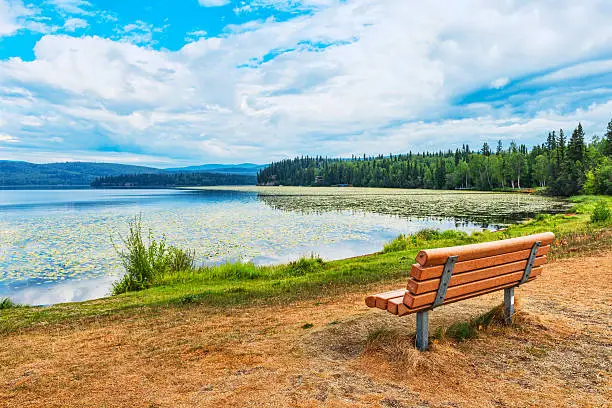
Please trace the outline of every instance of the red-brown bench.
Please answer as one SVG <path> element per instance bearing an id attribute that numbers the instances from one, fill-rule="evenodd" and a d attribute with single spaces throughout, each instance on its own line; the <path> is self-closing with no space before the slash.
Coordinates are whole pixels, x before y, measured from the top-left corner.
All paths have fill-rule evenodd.
<path id="1" fill-rule="evenodd" d="M 371 295 L 366 298 L 366 306 L 382 309 L 400 317 L 417 312 L 417 324 L 416 347 L 422 351 L 428 347 L 428 312 L 436 307 L 499 290 L 504 289 L 504 314 L 506 322 L 510 322 L 514 313 L 514 288 L 539 276 L 547 259 L 547 254 L 554 239 L 554 233 L 548 232 L 523 237 L 470 245 L 423 250 L 418 253 L 415 264 L 411 268 L 407 288 Z"/>

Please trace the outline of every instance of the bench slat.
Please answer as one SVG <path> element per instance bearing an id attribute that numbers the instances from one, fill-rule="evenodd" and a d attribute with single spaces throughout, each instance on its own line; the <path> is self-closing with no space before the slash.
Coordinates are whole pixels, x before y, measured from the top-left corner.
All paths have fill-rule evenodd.
<path id="1" fill-rule="evenodd" d="M 389 300 L 387 304 L 387 308 L 386 310 L 391 313 L 397 315 L 399 306 L 403 304 L 403 296 L 400 297 L 398 297 L 390 299 Z"/>
<path id="2" fill-rule="evenodd" d="M 474 244 L 452 247 L 422 250 L 418 254 L 416 258 L 417 262 L 423 266 L 432 266 L 444 264 L 449 256 L 458 255 L 457 262 L 461 262 L 480 258 L 487 257 L 530 249 L 536 241 L 540 241 L 543 245 L 550 245 L 554 239 L 554 234 L 550 232 L 504 240 Z"/>
<path id="3" fill-rule="evenodd" d="M 514 262 L 487 268 L 479 269 L 462 273 L 456 275 L 454 270 L 449 282 L 449 287 L 451 287 L 486 279 L 518 271 L 524 271 L 527 265 L 527 259 L 522 261 Z M 423 281 L 418 281 L 411 277 L 408 282 L 407 289 L 413 294 L 417 295 L 429 292 L 437 291 L 440 283 L 440 279 L 434 279 Z M 534 267 L 541 266 L 546 263 L 546 255 L 535 259 Z"/>
<path id="4" fill-rule="evenodd" d="M 369 307 L 376 307 L 385 310 L 387 309 L 387 301 L 392 298 L 399 297 L 403 297 L 407 289 L 398 289 L 396 290 L 390 291 L 369 296 L 366 299 L 366 304 Z"/>
<path id="5" fill-rule="evenodd" d="M 523 275 L 523 271 L 519 271 L 469 283 L 448 288 L 446 295 L 446 299 L 451 299 L 459 296 L 466 295 L 502 285 L 513 283 L 515 284 L 519 282 Z M 415 295 L 407 291 L 404 297 L 404 304 L 411 308 L 433 304 L 436 296 L 436 292 L 431 292 L 419 295 Z M 537 276 L 542 272 L 542 267 L 535 267 L 531 273 L 532 278 Z"/>
<path id="6" fill-rule="evenodd" d="M 517 285 L 514 281 L 513 283 L 502 285 L 472 293 L 445 300 L 443 304 L 444 305 L 479 296 L 497 291 L 515 286 Z M 398 306 L 396 315 L 400 317 L 417 312 L 429 309 L 432 305 L 428 305 L 415 308 L 410 308 L 403 303 Z M 526 282 L 530 282 L 536 278 L 532 277 Z"/>
<path id="7" fill-rule="evenodd" d="M 531 249 L 499 255 L 477 259 L 456 263 L 453 270 L 453 274 L 455 274 L 509 263 L 528 259 Z M 417 263 L 412 265 L 410 273 L 411 277 L 418 281 L 439 278 L 442 274 L 445 265 L 432 266 L 430 267 L 424 267 Z M 539 257 L 547 254 L 550 249 L 550 244 L 539 248 L 537 255 Z"/>

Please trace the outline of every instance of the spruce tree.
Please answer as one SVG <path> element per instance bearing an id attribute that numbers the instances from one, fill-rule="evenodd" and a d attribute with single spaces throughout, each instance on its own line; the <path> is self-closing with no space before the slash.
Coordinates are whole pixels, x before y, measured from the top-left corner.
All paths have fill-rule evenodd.
<path id="1" fill-rule="evenodd" d="M 565 156 L 565 152 L 566 148 L 565 143 L 565 139 L 563 129 L 560 129 L 559 134 L 559 136 L 557 146 L 557 165 L 560 165 L 563 160 L 564 160 Z"/>
<path id="2" fill-rule="evenodd" d="M 557 147 L 557 145 L 555 131 L 553 131 L 548 133 L 548 139 L 547 137 L 546 147 L 549 152 L 554 152 Z"/>
<path id="3" fill-rule="evenodd" d="M 605 135 L 605 139 L 604 154 L 608 156 L 608 157 L 612 157 L 612 121 L 611 119 L 607 126 L 607 131 Z"/>
<path id="4" fill-rule="evenodd" d="M 574 162 L 578 161 L 582 163 L 584 162 L 585 147 L 584 144 L 584 132 L 580 122 L 578 126 L 573 132 L 568 144 L 567 155 L 568 159 Z"/>
<path id="5" fill-rule="evenodd" d="M 484 142 L 483 145 L 482 150 L 482 154 L 486 156 L 489 156 L 491 153 L 490 148 L 487 142 Z"/>

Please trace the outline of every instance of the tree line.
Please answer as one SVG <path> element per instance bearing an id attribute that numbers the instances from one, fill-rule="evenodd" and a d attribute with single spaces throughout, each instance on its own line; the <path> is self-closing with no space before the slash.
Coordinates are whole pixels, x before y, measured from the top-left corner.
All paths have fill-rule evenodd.
<path id="1" fill-rule="evenodd" d="M 485 142 L 479 150 L 473 151 L 469 145 L 463 145 L 460 149 L 435 152 L 414 153 L 371 157 L 353 157 L 349 159 L 314 157 L 302 157 L 274 162 L 257 173 L 257 182 L 261 185 L 331 186 L 340 185 L 350 185 L 358 187 L 380 187 L 403 188 L 496 190 L 531 188 L 541 188 L 553 195 L 568 196 L 580 193 L 612 195 L 612 119 L 608 124 L 603 137 L 593 136 L 590 142 L 585 141 L 585 134 L 581 124 L 576 127 L 568 138 L 563 130 L 549 132 L 544 142 L 529 149 L 524 144 L 518 145 L 513 141 L 506 148 L 500 139 L 494 147 Z"/>
<path id="2" fill-rule="evenodd" d="M 114 176 L 99 177 L 91 183 L 91 187 L 95 188 L 142 187 L 161 188 L 183 186 L 203 186 L 226 185 L 254 185 L 257 177 L 249 175 L 229 174 L 202 172 L 174 172 L 172 173 L 129 174 Z"/>

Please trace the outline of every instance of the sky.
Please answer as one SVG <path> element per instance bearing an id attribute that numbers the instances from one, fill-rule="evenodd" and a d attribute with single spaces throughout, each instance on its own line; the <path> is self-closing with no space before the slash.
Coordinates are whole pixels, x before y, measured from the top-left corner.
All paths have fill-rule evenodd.
<path id="1" fill-rule="evenodd" d="M 512 141 L 529 145 L 542 143 L 549 130 L 564 128 L 568 133 L 581 121 L 587 135 L 602 134 L 612 115 L 612 2 L 608 0 L 429 0 L 170 0 L 0 0 L 0 160 L 55 161 L 100 161 L 161 166 L 189 165 L 207 163 L 263 163 L 299 155 L 339 156 L 388 154 L 455 148 L 467 142 L 472 149 L 501 140 L 506 146 Z"/>

